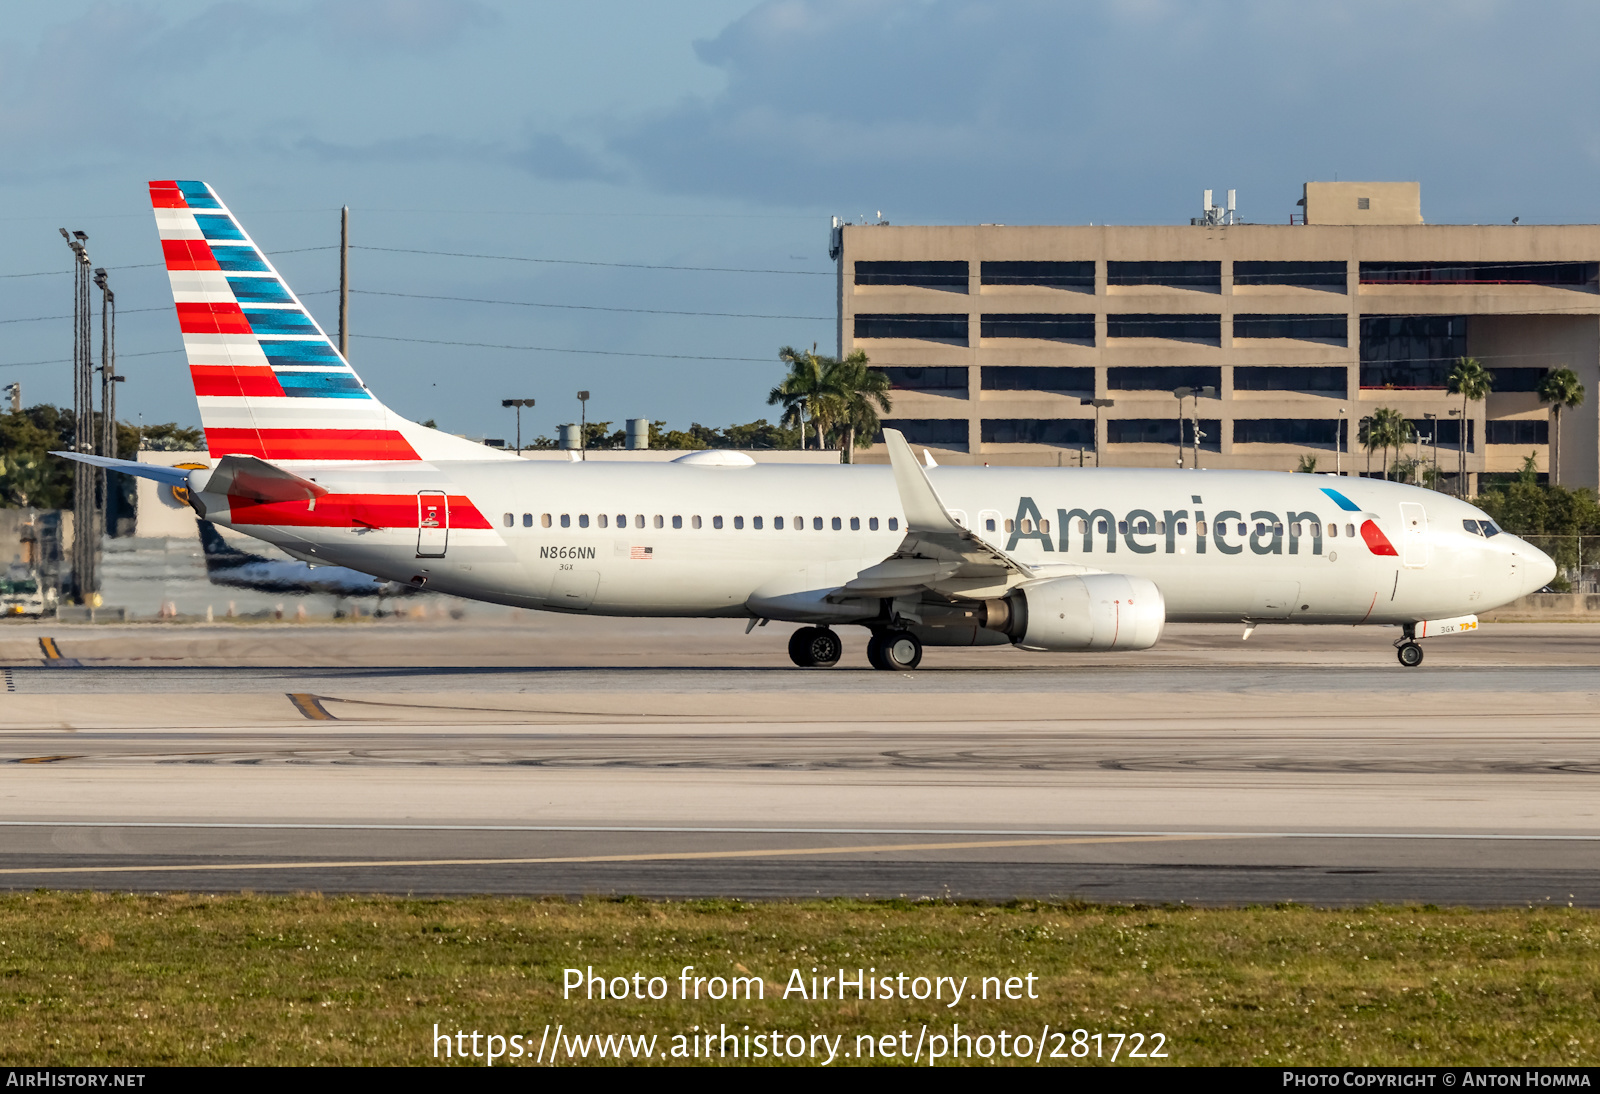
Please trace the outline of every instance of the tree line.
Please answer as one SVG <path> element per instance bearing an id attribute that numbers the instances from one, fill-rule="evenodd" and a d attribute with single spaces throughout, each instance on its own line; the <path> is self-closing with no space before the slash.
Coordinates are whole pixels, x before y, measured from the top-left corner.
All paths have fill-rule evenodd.
<path id="1" fill-rule="evenodd" d="M 72 462 L 49 454 L 54 450 L 71 450 L 75 443 L 76 421 L 73 409 L 43 404 L 0 415 L 0 507 L 71 508 L 74 503 L 74 474 Z M 116 426 L 116 457 L 134 460 L 141 449 L 205 450 L 203 431 L 167 423 L 140 428 L 121 421 Z M 113 489 L 122 491 L 123 512 L 132 512 L 133 482 L 126 476 L 112 475 Z"/>

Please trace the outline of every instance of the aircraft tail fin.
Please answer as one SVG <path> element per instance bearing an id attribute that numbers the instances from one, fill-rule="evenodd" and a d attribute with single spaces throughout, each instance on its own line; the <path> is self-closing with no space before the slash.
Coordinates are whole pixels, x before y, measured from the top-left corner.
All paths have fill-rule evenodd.
<path id="1" fill-rule="evenodd" d="M 372 394 L 294 293 L 208 185 L 201 181 L 165 180 L 148 184 L 210 456 L 251 456 L 266 460 L 363 461 L 497 459 L 513 456 L 415 423 L 395 414 Z"/>

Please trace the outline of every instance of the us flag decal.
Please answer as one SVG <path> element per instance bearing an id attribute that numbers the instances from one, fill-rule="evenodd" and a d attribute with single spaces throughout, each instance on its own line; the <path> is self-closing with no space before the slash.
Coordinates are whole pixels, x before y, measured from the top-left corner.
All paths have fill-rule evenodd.
<path id="1" fill-rule="evenodd" d="M 653 548 L 647 546 L 643 547 L 635 546 L 630 549 L 630 558 L 648 560 L 652 558 Z"/>

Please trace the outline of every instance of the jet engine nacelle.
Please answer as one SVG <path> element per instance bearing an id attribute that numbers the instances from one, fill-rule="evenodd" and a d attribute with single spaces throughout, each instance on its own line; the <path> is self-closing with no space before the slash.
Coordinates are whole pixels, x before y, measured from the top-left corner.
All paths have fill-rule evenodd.
<path id="1" fill-rule="evenodd" d="M 1148 579 L 1118 574 L 1090 574 L 1055 578 L 1023 585 L 1005 601 L 987 603 L 989 626 L 1007 633 L 1018 647 L 1032 650 L 1055 651 L 1098 649 L 1148 649 L 1158 641 L 1165 623 L 1165 603 L 1159 588 Z"/>

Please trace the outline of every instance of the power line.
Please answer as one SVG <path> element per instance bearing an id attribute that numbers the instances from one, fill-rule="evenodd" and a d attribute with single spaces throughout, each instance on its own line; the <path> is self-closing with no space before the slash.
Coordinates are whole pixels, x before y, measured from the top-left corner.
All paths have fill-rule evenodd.
<path id="1" fill-rule="evenodd" d="M 68 318 L 73 318 L 72 314 L 51 316 L 31 317 L 6 319 L 0 320 L 0 324 L 8 324 L 54 320 Z M 129 309 L 119 309 L 119 314 L 131 314 L 141 312 L 167 311 L 168 307 L 150 307 L 152 308 Z"/>
<path id="2" fill-rule="evenodd" d="M 358 246 L 351 249 L 448 257 L 455 257 L 546 264 L 557 264 L 678 271 L 746 273 L 835 277 L 834 271 L 787 270 L 690 266 L 611 262 L 509 256 L 372 246 Z"/>
<path id="3" fill-rule="evenodd" d="M 452 341 L 353 333 L 351 337 L 400 342 L 528 351 L 659 359 L 718 361 L 770 364 L 776 362 L 776 358 L 750 358 L 719 356 L 646 353 L 522 345 L 499 344 L 461 341 Z"/>
<path id="4" fill-rule="evenodd" d="M 0 369 L 7 369 L 72 363 L 72 359 L 56 359 L 22 362 L 0 363 Z M 118 352 L 118 359 L 152 356 L 184 352 L 182 348 L 151 351 L 130 354 Z"/>
<path id="5" fill-rule="evenodd" d="M 764 319 L 833 321 L 833 316 L 781 315 L 746 313 L 722 313 L 718 312 L 631 308 L 545 303 L 382 291 L 351 289 L 351 293 L 406 298 L 521 306 L 526 307 L 646 314 Z"/>

